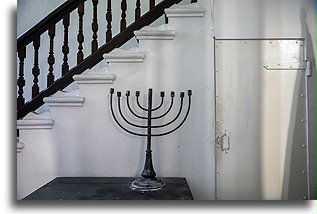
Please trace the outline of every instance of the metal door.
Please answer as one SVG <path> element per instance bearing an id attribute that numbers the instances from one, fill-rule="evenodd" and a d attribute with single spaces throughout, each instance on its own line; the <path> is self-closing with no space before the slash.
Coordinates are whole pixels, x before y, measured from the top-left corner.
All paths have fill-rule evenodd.
<path id="1" fill-rule="evenodd" d="M 216 183 L 217 199 L 222 200 L 297 199 L 305 198 L 307 193 L 306 142 L 306 125 L 305 84 L 304 41 L 296 39 L 292 40 L 215 40 L 215 76 L 216 98 Z"/>

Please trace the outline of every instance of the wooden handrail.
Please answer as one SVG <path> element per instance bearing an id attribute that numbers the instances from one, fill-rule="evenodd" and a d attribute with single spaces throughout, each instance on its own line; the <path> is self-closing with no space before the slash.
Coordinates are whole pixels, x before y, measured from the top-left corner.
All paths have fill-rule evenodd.
<path id="1" fill-rule="evenodd" d="M 47 31 L 51 25 L 58 23 L 59 21 L 63 19 L 64 15 L 68 14 L 77 8 L 80 3 L 87 1 L 88 0 L 68 0 L 36 24 L 17 38 L 17 47 L 18 51 L 19 49 L 24 47 L 33 41 L 34 36 L 43 34 L 43 33 Z"/>
<path id="2" fill-rule="evenodd" d="M 62 76 L 49 85 L 47 88 L 40 92 L 33 98 L 20 107 L 17 112 L 17 119 L 20 119 L 27 115 L 29 112 L 34 111 L 42 105 L 44 104 L 43 98 L 47 97 L 66 87 L 74 81 L 73 78 L 74 75 L 80 74 L 86 70 L 93 67 L 103 59 L 103 54 L 109 52 L 115 48 L 118 48 L 134 36 L 134 31 L 139 29 L 150 24 L 164 14 L 164 9 L 172 6 L 173 4 L 181 2 L 183 0 L 164 0 L 158 4 L 151 10 L 142 16 L 123 30 L 109 41 L 83 60 L 78 64 L 72 68 L 66 73 Z M 80 3 L 87 0 L 69 0 L 57 9 L 51 13 L 56 14 L 58 13 L 58 17 L 55 17 L 51 14 L 39 22 L 39 26 L 34 26 L 27 32 L 18 38 L 18 44 L 20 40 L 20 45 L 18 45 L 18 50 L 24 47 L 28 43 L 33 41 L 32 35 L 37 35 L 41 32 L 46 32 L 43 29 L 43 24 L 47 25 L 54 24 L 62 19 L 63 19 L 64 15 L 68 13 L 77 8 Z M 40 31 L 36 33 L 36 29 Z"/>

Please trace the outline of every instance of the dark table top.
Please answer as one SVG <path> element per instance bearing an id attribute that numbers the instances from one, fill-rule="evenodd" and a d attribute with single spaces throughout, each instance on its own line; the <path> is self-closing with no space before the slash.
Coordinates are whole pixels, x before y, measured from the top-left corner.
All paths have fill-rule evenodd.
<path id="1" fill-rule="evenodd" d="M 135 178 L 133 177 L 58 177 L 53 180 L 32 193 L 23 199 L 21 200 L 194 200 L 185 178 L 167 177 L 161 177 L 160 179 L 166 183 L 166 186 L 159 190 L 150 192 L 142 192 L 130 189 L 130 185 Z"/>

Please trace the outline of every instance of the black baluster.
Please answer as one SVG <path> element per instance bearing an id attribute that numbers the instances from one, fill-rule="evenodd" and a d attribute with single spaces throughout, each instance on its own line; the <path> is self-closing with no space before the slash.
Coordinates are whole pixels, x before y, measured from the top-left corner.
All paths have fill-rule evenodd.
<path id="1" fill-rule="evenodd" d="M 79 44 L 78 46 L 77 59 L 77 64 L 81 63 L 82 62 L 84 57 L 83 50 L 84 35 L 83 34 L 83 25 L 84 7 L 84 2 L 83 2 L 78 5 L 78 6 L 79 24 L 77 40 Z"/>
<path id="2" fill-rule="evenodd" d="M 111 0 L 108 0 L 107 3 L 107 11 L 106 15 L 107 25 L 106 38 L 106 42 L 110 41 L 112 38 L 112 24 L 111 26 L 112 18 L 111 2 Z"/>
<path id="3" fill-rule="evenodd" d="M 126 0 L 122 0 L 121 3 L 121 8 L 122 12 L 121 16 L 120 31 L 121 33 L 126 27 L 126 16 L 127 4 Z"/>
<path id="4" fill-rule="evenodd" d="M 17 105 L 17 109 L 18 109 L 24 105 L 25 101 L 24 97 L 23 96 L 24 91 L 23 90 L 24 85 L 25 87 L 24 70 L 24 60 L 26 57 L 26 48 L 24 47 L 18 50 L 19 66 L 19 76 L 17 80 L 17 84 L 19 89 L 18 90 Z"/>
<path id="5" fill-rule="evenodd" d="M 62 47 L 62 51 L 64 55 L 63 59 L 62 70 L 62 76 L 66 74 L 69 71 L 68 58 L 69 49 L 68 44 L 68 32 L 69 24 L 70 14 L 66 14 L 63 19 L 64 31 L 64 42 Z"/>
<path id="6" fill-rule="evenodd" d="M 150 6 L 150 10 L 152 10 L 155 6 L 155 0 L 150 0 L 149 4 Z"/>
<path id="7" fill-rule="evenodd" d="M 39 83 L 38 77 L 40 73 L 40 70 L 38 62 L 39 56 L 38 57 L 39 52 L 40 42 L 40 35 L 36 35 L 34 38 L 33 42 L 34 50 L 34 65 L 32 69 L 32 73 L 34 77 L 33 81 L 32 92 L 32 98 L 33 98 L 39 94 L 39 90 L 38 81 Z"/>
<path id="8" fill-rule="evenodd" d="M 97 10 L 98 0 L 92 0 L 93 6 L 93 17 L 92 28 L 93 34 L 92 39 L 93 37 L 92 44 L 92 53 L 94 53 L 98 48 L 98 40 L 97 42 L 98 34 L 97 36 L 98 27 Z"/>
<path id="9" fill-rule="evenodd" d="M 49 54 L 47 61 L 49 65 L 49 69 L 48 70 L 49 72 L 47 76 L 47 87 L 51 85 L 54 81 L 54 77 L 53 70 L 54 70 L 53 66 L 55 62 L 54 51 L 54 46 L 55 28 L 55 24 L 49 27 L 48 33 L 50 41 L 50 45 Z"/>
<path id="10" fill-rule="evenodd" d="M 140 18 L 141 14 L 141 10 L 140 6 L 141 6 L 140 0 L 136 0 L 136 4 L 135 15 L 135 21 L 136 21 Z"/>
<path id="11" fill-rule="evenodd" d="M 191 0 L 190 4 L 191 3 L 197 3 L 197 0 Z"/>

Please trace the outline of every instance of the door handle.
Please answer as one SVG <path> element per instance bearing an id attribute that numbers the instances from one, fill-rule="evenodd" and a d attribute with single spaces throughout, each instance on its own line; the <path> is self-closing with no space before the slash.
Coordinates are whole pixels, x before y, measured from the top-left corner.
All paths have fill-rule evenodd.
<path id="1" fill-rule="evenodd" d="M 228 134 L 226 130 L 225 129 L 225 133 L 224 133 L 219 137 L 217 137 L 217 140 L 218 148 L 220 148 L 220 150 L 226 152 L 224 153 L 228 153 L 230 149 L 230 139 Z"/>

